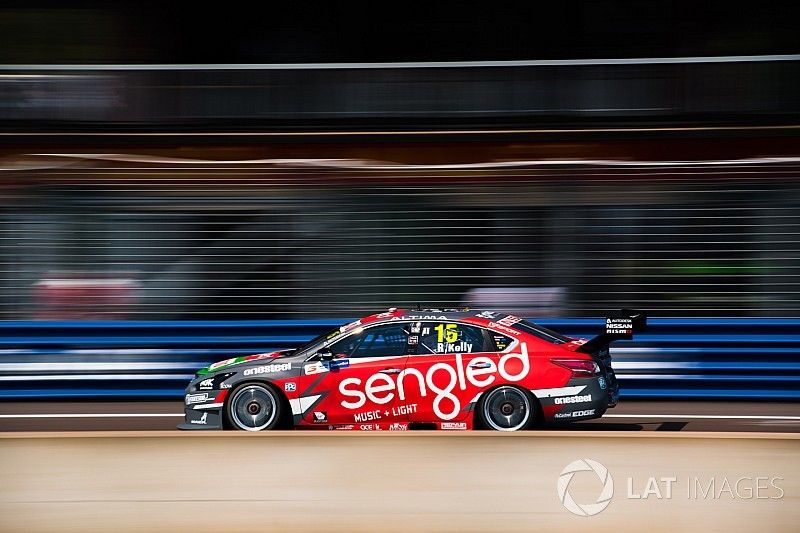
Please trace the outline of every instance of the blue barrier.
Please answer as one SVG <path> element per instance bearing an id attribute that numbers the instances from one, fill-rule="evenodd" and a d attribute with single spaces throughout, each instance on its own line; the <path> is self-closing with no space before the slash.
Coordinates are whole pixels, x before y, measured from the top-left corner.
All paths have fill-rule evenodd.
<path id="1" fill-rule="evenodd" d="M 124 322 L 0 321 L 0 399 L 40 398 L 178 398 L 196 370 L 223 358 L 293 347 L 348 320 L 342 319 L 314 320 L 244 321 L 135 321 Z M 800 318 L 731 318 L 666 318 L 650 320 L 646 331 L 631 341 L 616 342 L 611 350 L 623 398 L 739 398 L 800 399 Z M 536 322 L 574 337 L 592 337 L 602 329 L 603 319 L 540 319 Z"/>

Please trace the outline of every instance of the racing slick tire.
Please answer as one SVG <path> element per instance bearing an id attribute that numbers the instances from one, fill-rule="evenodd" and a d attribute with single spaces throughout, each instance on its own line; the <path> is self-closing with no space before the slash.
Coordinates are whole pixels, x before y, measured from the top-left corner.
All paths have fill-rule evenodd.
<path id="1" fill-rule="evenodd" d="M 284 414 L 286 403 L 282 395 L 271 386 L 261 383 L 245 383 L 234 389 L 224 409 L 226 427 L 238 430 L 252 431 L 271 430 L 282 426 L 285 421 Z"/>
<path id="2" fill-rule="evenodd" d="M 491 390 L 483 395 L 478 404 L 475 414 L 475 429 L 485 429 L 499 431 L 518 431 L 532 428 L 537 422 L 539 410 L 538 404 L 531 394 L 526 390 L 516 387 L 504 385 Z"/>

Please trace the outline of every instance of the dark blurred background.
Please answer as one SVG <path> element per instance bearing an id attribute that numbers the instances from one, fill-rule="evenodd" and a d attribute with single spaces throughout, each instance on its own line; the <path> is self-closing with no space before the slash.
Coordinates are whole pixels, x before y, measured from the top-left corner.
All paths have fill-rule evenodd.
<path id="1" fill-rule="evenodd" d="M 531 316 L 597 316 L 617 306 L 641 307 L 655 316 L 797 316 L 800 311 L 800 197 L 797 186 L 800 70 L 796 3 L 630 2 L 361 4 L 321 2 L 213 5 L 143 2 L 11 2 L 0 7 L 0 316 L 4 319 L 156 319 L 350 317 L 391 306 L 469 306 L 512 309 Z"/>
<path id="2" fill-rule="evenodd" d="M 0 32 L 6 45 L 0 48 L 0 63 L 275 63 L 503 60 L 713 56 L 797 53 L 798 5 L 792 2 L 737 3 L 715 0 L 701 2 L 650 0 L 535 2 L 499 2 L 455 1 L 391 3 L 318 1 L 209 4 L 190 2 L 114 1 L 42 2 L 34 1 L 4 2 L 0 10 Z"/>

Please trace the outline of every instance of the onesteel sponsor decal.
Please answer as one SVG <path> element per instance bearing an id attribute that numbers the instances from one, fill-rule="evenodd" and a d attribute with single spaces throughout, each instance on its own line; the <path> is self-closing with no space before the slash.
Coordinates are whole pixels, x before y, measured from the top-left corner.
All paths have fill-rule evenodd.
<path id="1" fill-rule="evenodd" d="M 287 371 L 291 369 L 291 363 L 284 363 L 280 364 L 273 364 L 251 368 L 245 369 L 242 375 L 247 376 L 264 374 L 278 372 Z"/>
<path id="2" fill-rule="evenodd" d="M 406 399 L 406 390 L 410 383 L 418 389 L 421 397 L 427 397 L 430 393 L 435 395 L 432 405 L 434 414 L 441 420 L 451 420 L 459 415 L 462 406 L 459 397 L 452 393 L 457 389 L 464 392 L 468 385 L 483 388 L 492 384 L 498 375 L 507 382 L 518 382 L 525 378 L 531 369 L 526 346 L 523 342 L 520 353 L 511 353 L 503 355 L 497 363 L 488 357 L 476 357 L 470 360 L 470 365 L 466 366 L 461 355 L 456 353 L 453 363 L 439 362 L 432 365 L 425 374 L 415 368 L 407 368 L 395 376 L 382 373 L 376 373 L 369 377 L 363 385 L 360 378 L 353 377 L 342 380 L 339 386 L 339 393 L 352 400 L 342 400 L 341 405 L 347 409 L 358 409 L 364 406 L 368 400 L 379 405 L 391 402 L 395 396 L 395 390 L 400 402 Z M 441 375 L 446 376 L 447 380 L 445 385 L 440 388 L 441 380 L 436 378 Z M 475 369 L 476 363 L 483 367 Z"/>
<path id="3" fill-rule="evenodd" d="M 581 395 L 577 396 L 573 396 L 559 397 L 554 398 L 554 403 L 559 405 L 562 404 L 585 403 L 593 401 L 591 395 Z"/>

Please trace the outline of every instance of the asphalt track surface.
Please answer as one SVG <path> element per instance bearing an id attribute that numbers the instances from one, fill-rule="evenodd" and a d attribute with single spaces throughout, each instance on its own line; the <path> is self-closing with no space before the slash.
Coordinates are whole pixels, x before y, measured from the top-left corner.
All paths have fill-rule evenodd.
<path id="1" fill-rule="evenodd" d="M 609 410 L 602 419 L 547 427 L 551 429 L 570 431 L 601 431 L 742 432 L 800 433 L 800 404 L 776 402 L 711 401 L 661 401 L 623 400 L 616 408 Z M 79 402 L 0 402 L 0 432 L 81 431 L 155 431 L 172 430 L 182 419 L 183 403 L 174 401 L 152 402 L 106 402 L 83 401 Z"/>

